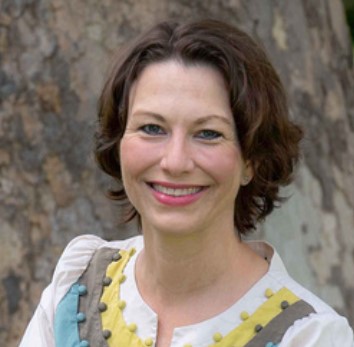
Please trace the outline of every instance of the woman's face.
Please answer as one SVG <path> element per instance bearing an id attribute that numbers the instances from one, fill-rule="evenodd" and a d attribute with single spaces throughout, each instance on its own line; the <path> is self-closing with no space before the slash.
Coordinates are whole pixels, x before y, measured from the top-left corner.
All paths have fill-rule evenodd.
<path id="1" fill-rule="evenodd" d="M 120 146 L 120 154 L 123 182 L 128 198 L 141 216 L 143 231 L 156 230 L 172 233 L 185 233 L 214 228 L 221 228 L 229 224 L 233 226 L 233 219 L 235 199 L 244 175 L 251 175 L 251 169 L 245 165 L 237 139 L 228 94 L 222 76 L 213 68 L 203 65 L 187 66 L 172 60 L 165 62 L 152 64 L 145 68 L 133 86 L 130 93 L 127 127 Z"/>

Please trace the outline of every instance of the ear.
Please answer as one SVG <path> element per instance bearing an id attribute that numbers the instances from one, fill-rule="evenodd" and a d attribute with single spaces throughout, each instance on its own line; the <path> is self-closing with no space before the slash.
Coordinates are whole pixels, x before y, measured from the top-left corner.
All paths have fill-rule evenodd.
<path id="1" fill-rule="evenodd" d="M 246 161 L 244 164 L 244 166 L 242 171 L 241 182 L 241 186 L 245 186 L 248 185 L 254 176 L 254 170 L 253 165 L 250 161 Z"/>

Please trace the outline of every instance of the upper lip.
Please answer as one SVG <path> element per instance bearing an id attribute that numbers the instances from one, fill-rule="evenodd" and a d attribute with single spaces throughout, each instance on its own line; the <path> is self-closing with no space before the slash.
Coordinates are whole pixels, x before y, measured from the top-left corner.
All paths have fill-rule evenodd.
<path id="1" fill-rule="evenodd" d="M 159 185 L 167 188 L 178 189 L 184 189 L 200 187 L 205 187 L 204 185 L 196 184 L 174 183 L 170 182 L 158 181 L 148 181 L 150 182 L 146 182 L 150 185 Z"/>

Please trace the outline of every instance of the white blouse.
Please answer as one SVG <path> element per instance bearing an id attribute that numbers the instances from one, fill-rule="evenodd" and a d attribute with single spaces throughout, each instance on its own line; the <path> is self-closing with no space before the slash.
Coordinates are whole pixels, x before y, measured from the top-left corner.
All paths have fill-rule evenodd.
<path id="1" fill-rule="evenodd" d="M 345 318 L 340 316 L 331 308 L 321 300 L 296 282 L 289 276 L 279 256 L 273 248 L 266 243 L 253 241 L 246 243 L 254 250 L 269 261 L 270 265 L 267 273 L 240 299 L 225 311 L 216 316 L 196 324 L 175 328 L 172 339 L 171 347 L 182 347 L 186 345 L 196 347 L 206 347 L 216 342 L 213 338 L 217 332 L 222 337 L 242 323 L 242 312 L 252 313 L 268 299 L 264 294 L 268 288 L 275 292 L 285 287 L 314 308 L 315 312 L 304 318 L 297 320 L 286 332 L 279 346 L 280 347 L 354 347 L 353 332 Z M 55 312 L 59 303 L 73 284 L 77 281 L 84 271 L 96 250 L 103 247 L 128 250 L 132 248 L 136 250 L 124 270 L 126 278 L 120 289 L 120 297 L 127 303 L 123 313 L 124 319 L 127 324 L 134 323 L 138 328 L 135 333 L 143 340 L 149 339 L 156 341 L 158 322 L 158 316 L 144 301 L 140 294 L 135 281 L 135 263 L 138 255 L 144 245 L 143 236 L 137 236 L 127 240 L 108 242 L 96 236 L 90 235 L 82 235 L 71 241 L 63 253 L 56 267 L 51 284 L 44 290 L 40 302 L 20 344 L 20 347 L 55 347 L 53 328 Z"/>

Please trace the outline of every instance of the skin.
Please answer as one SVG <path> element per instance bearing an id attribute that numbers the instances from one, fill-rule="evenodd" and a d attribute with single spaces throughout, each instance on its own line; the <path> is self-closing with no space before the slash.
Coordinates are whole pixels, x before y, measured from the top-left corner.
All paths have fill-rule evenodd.
<path id="1" fill-rule="evenodd" d="M 170 346 L 174 327 L 192 324 L 209 318 L 225 310 L 242 296 L 267 272 L 268 264 L 236 237 L 233 219 L 235 198 L 245 176 L 252 177 L 253 173 L 251 165 L 243 160 L 237 138 L 225 83 L 221 75 L 213 68 L 203 65 L 187 66 L 180 62 L 171 60 L 166 62 L 153 64 L 144 69 L 130 91 L 129 109 L 127 127 L 121 142 L 120 152 L 123 181 L 129 199 L 140 214 L 145 243 L 145 248 L 139 255 L 136 266 L 136 278 L 139 290 L 146 303 L 158 314 L 159 320 L 157 343 L 159 347 Z"/>

